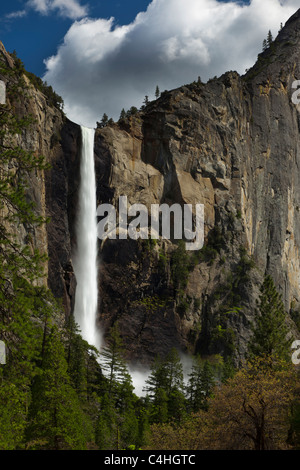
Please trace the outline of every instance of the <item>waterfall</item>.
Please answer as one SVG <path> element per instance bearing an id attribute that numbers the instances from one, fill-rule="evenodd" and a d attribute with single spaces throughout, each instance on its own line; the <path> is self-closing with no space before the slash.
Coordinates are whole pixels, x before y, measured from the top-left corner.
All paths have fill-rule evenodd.
<path id="1" fill-rule="evenodd" d="M 94 129 L 81 127 L 82 141 L 80 172 L 80 183 L 78 208 L 76 225 L 77 245 L 76 253 L 74 259 L 74 269 L 77 282 L 74 312 L 75 321 L 79 326 L 83 338 L 90 344 L 100 349 L 100 335 L 96 325 L 97 306 L 98 298 L 97 265 L 97 231 L 96 208 L 96 188 L 94 158 Z"/>

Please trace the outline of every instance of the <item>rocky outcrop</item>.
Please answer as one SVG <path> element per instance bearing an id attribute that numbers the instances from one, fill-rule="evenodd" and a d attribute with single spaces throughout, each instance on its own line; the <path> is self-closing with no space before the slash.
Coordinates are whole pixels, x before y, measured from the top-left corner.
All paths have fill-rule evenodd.
<path id="1" fill-rule="evenodd" d="M 20 244 L 30 244 L 35 249 L 48 256 L 48 260 L 44 265 L 44 276 L 40 282 L 50 288 L 55 296 L 62 301 L 67 315 L 71 313 L 74 302 L 76 283 L 73 272 L 71 247 L 74 240 L 74 215 L 76 211 L 76 197 L 79 177 L 80 141 L 81 135 L 79 126 L 67 120 L 61 110 L 49 103 L 48 97 L 32 82 L 30 74 L 26 74 L 21 65 L 15 63 L 15 59 L 6 51 L 2 43 L 0 43 L 0 60 L 4 62 L 6 68 L 0 76 L 0 80 L 4 82 L 8 91 L 6 106 L 19 118 L 31 119 L 31 124 L 25 128 L 21 134 L 16 135 L 14 144 L 26 151 L 38 156 L 43 155 L 51 169 L 31 172 L 28 182 L 27 198 L 34 203 L 36 213 L 44 218 L 49 218 L 49 223 L 38 227 L 34 227 L 23 224 L 10 228 Z M 16 94 L 14 90 L 17 76 L 23 79 L 23 90 Z M 16 172 L 19 169 L 15 164 Z"/>
<path id="2" fill-rule="evenodd" d="M 165 353 L 172 345 L 192 352 L 233 354 L 237 360 L 244 355 L 251 334 L 250 325 L 253 320 L 261 282 L 266 274 L 271 274 L 283 298 L 287 311 L 298 308 L 300 300 L 299 227 L 300 220 L 299 209 L 299 111 L 292 101 L 292 83 L 300 77 L 300 9 L 290 20 L 269 49 L 259 56 L 256 65 L 243 77 L 232 71 L 205 84 L 197 82 L 163 94 L 126 125 L 113 125 L 97 131 L 95 148 L 97 168 L 98 203 L 110 202 L 116 206 L 120 195 L 126 195 L 130 204 L 141 203 L 149 207 L 155 203 L 204 203 L 206 244 L 201 252 L 182 256 L 182 264 L 176 265 L 175 258 L 176 242 L 150 244 L 140 241 L 108 240 L 102 247 L 99 321 L 104 329 L 118 319 L 130 357 L 136 360 L 145 360 L 159 352 Z M 184 292 L 179 294 L 175 284 L 176 270 L 184 272 L 184 263 L 188 268 Z M 291 320 L 291 329 L 298 334 Z"/>
<path id="3" fill-rule="evenodd" d="M 76 281 L 73 269 L 72 257 L 76 244 L 76 233 L 75 226 L 76 222 L 77 198 L 80 179 L 79 171 L 81 136 L 80 127 L 68 120 L 65 120 L 59 131 L 59 135 L 54 135 L 54 142 L 50 154 L 50 158 L 51 168 L 45 173 L 45 184 L 47 215 L 50 219 L 47 226 L 48 254 L 49 258 L 48 265 L 48 285 L 57 299 L 63 299 L 66 315 L 68 315 L 73 311 L 75 299 Z"/>

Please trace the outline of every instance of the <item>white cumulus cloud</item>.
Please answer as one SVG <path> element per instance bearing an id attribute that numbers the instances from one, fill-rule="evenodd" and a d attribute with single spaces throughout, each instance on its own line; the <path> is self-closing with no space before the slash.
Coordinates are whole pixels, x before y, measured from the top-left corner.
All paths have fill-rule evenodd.
<path id="1" fill-rule="evenodd" d="M 32 10 L 36 11 L 42 15 L 49 15 L 47 14 L 58 12 L 58 14 L 69 19 L 74 20 L 88 16 L 88 5 L 81 5 L 78 0 L 28 0 L 25 4 L 25 8 L 21 10 L 11 12 L 5 15 L 5 19 L 11 20 L 25 16 Z"/>
<path id="2" fill-rule="evenodd" d="M 27 5 L 28 7 L 32 8 L 38 12 L 45 15 L 55 11 L 58 11 L 61 15 L 74 20 L 85 16 L 88 14 L 88 10 L 87 6 L 82 6 L 78 0 L 28 0 Z"/>
<path id="3" fill-rule="evenodd" d="M 5 15 L 6 20 L 7 19 L 11 19 L 20 18 L 26 16 L 27 12 L 25 9 L 23 10 L 21 10 L 15 11 Z"/>
<path id="4" fill-rule="evenodd" d="M 269 29 L 276 36 L 281 22 L 285 23 L 288 19 L 299 7 L 298 0 L 252 0 L 248 6 L 234 1 L 223 3 L 213 0 L 153 0 L 146 11 L 139 13 L 131 24 L 123 26 L 116 25 L 113 19 L 97 19 L 85 18 L 72 24 L 56 54 L 46 60 L 47 71 L 44 78 L 65 100 L 65 110 L 69 118 L 76 122 L 89 126 L 94 126 L 104 113 L 117 120 L 122 108 L 128 109 L 132 106 L 140 107 L 146 94 L 152 99 L 157 84 L 161 90 L 170 89 L 195 80 L 200 76 L 204 80 L 232 69 L 242 73 L 254 63 Z M 57 1 L 53 4 L 72 5 L 73 0 Z M 49 3 L 45 0 L 31 0 L 41 5 Z"/>

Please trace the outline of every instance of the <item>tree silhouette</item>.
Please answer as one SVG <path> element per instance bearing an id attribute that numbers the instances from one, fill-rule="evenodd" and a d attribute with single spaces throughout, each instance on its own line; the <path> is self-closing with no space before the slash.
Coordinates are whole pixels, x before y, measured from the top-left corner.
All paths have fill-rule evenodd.
<path id="1" fill-rule="evenodd" d="M 285 322 L 286 314 L 282 300 L 280 295 L 277 291 L 272 278 L 268 274 L 265 279 L 261 288 L 260 303 L 255 317 L 256 323 L 255 327 L 253 327 L 253 336 L 249 344 L 249 350 L 250 356 L 270 356 L 275 355 L 282 358 L 289 359 L 291 339 L 287 339 L 288 329 Z"/>
<path id="2" fill-rule="evenodd" d="M 267 44 L 269 48 L 273 42 L 273 36 L 271 30 L 269 30 L 268 33 L 267 40 Z"/>

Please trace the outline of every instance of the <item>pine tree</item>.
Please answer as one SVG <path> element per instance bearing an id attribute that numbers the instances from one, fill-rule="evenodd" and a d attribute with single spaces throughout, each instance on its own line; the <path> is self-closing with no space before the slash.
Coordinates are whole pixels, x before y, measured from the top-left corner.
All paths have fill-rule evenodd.
<path id="1" fill-rule="evenodd" d="M 160 356 L 157 356 L 154 361 L 152 365 L 150 374 L 145 382 L 145 386 L 143 390 L 145 391 L 151 400 L 154 398 L 156 393 L 158 389 L 162 389 L 166 390 L 168 387 L 167 382 L 166 365 Z"/>
<path id="2" fill-rule="evenodd" d="M 266 39 L 264 39 L 262 48 L 263 52 L 268 48 L 268 44 Z"/>
<path id="3" fill-rule="evenodd" d="M 0 450 L 14 450 L 23 448 L 24 439 L 24 435 L 26 427 L 27 413 L 28 404 L 30 399 L 30 395 L 28 389 L 23 390 L 12 383 L 4 379 L 0 369 Z"/>
<path id="4" fill-rule="evenodd" d="M 183 368 L 180 357 L 176 348 L 172 348 L 168 354 L 165 361 L 165 370 L 166 374 L 167 384 L 166 392 L 169 394 L 175 390 L 180 392 L 184 392 L 184 383 Z"/>
<path id="5" fill-rule="evenodd" d="M 128 118 L 129 118 L 138 114 L 138 110 L 137 107 L 133 106 L 127 111 L 126 116 Z"/>
<path id="6" fill-rule="evenodd" d="M 68 373 L 72 381 L 74 387 L 79 397 L 83 400 L 87 398 L 87 377 L 86 370 L 87 366 L 86 361 L 86 348 L 87 350 L 86 342 L 82 339 L 78 325 L 75 322 L 74 316 L 70 315 L 66 322 L 66 335 L 65 342 L 66 358 L 68 366 Z"/>
<path id="7" fill-rule="evenodd" d="M 292 445 L 295 450 L 300 450 L 300 407 L 299 392 L 299 388 L 297 396 L 298 395 L 295 401 L 292 405 L 291 410 L 291 418 L 290 416 L 291 426 L 289 432 L 289 437 L 288 441 L 289 445 Z"/>
<path id="8" fill-rule="evenodd" d="M 106 446 L 113 446 L 113 448 L 119 450 L 135 444 L 138 440 L 139 430 L 138 416 L 136 410 L 138 401 L 138 397 L 133 393 L 134 388 L 132 382 L 124 357 L 124 348 L 119 331 L 118 323 L 116 322 L 110 330 L 109 338 L 106 346 L 102 351 L 100 357 L 100 363 L 105 375 L 105 383 L 104 388 L 105 392 L 97 424 L 96 441 L 101 448 L 112 448 Z"/>
<path id="9" fill-rule="evenodd" d="M 97 127 L 99 128 L 103 128 L 107 126 L 109 122 L 108 114 L 104 113 L 100 122 L 97 122 Z"/>
<path id="10" fill-rule="evenodd" d="M 184 389 L 183 373 L 183 369 L 181 361 L 178 352 L 174 347 L 171 350 L 164 360 L 158 356 L 152 365 L 151 369 L 151 373 L 146 381 L 146 385 L 144 389 L 151 398 L 155 395 L 156 390 L 160 388 L 165 390 L 168 396 L 174 388 L 182 393 Z"/>
<path id="11" fill-rule="evenodd" d="M 150 415 L 151 423 L 158 423 L 160 424 L 167 423 L 169 418 L 168 405 L 168 397 L 165 389 L 163 388 L 157 388 L 156 390 L 152 401 L 152 405 Z"/>
<path id="12" fill-rule="evenodd" d="M 110 330 L 109 337 L 107 344 L 103 349 L 100 356 L 100 364 L 107 379 L 107 388 L 109 399 L 116 393 L 117 389 L 117 384 L 127 381 L 129 376 L 126 363 L 124 359 L 124 348 L 122 340 L 119 331 L 118 323 L 116 322 Z"/>
<path id="13" fill-rule="evenodd" d="M 118 420 L 117 412 L 114 405 L 114 401 L 108 396 L 108 393 L 105 393 L 102 397 L 100 402 L 100 406 L 99 415 L 96 425 L 95 436 L 95 441 L 99 448 L 99 450 L 105 450 L 116 449 L 117 445 L 117 435 L 118 431 L 117 418 Z"/>
<path id="14" fill-rule="evenodd" d="M 259 307 L 256 313 L 256 324 L 253 328 L 253 336 L 249 343 L 249 352 L 250 356 L 270 356 L 274 355 L 288 360 L 290 355 L 290 348 L 291 340 L 287 339 L 288 329 L 285 321 L 286 317 L 286 314 L 282 300 L 280 295 L 277 291 L 272 278 L 268 274 L 265 278 L 261 288 L 261 291 Z"/>
<path id="15" fill-rule="evenodd" d="M 155 97 L 157 100 L 160 96 L 160 91 L 158 85 L 156 87 L 155 93 Z"/>
<path id="16" fill-rule="evenodd" d="M 40 374 L 35 380 L 32 391 L 32 401 L 29 413 L 29 422 L 27 430 L 27 445 L 36 449 L 39 448 L 53 450 L 82 450 L 86 449 L 87 437 L 85 427 L 86 421 L 82 411 L 76 394 L 71 384 L 70 378 L 67 372 L 68 365 L 65 356 L 65 352 L 56 327 L 52 327 L 50 334 L 48 335 Z"/>
<path id="17" fill-rule="evenodd" d="M 164 360 L 159 357 L 156 358 L 151 368 L 151 372 L 146 382 L 145 390 L 151 401 L 152 405 L 151 418 L 152 422 L 158 422 L 163 423 L 173 418 L 179 421 L 185 412 L 185 402 L 184 391 L 183 368 L 177 349 L 173 348 L 171 350 Z"/>
<path id="18" fill-rule="evenodd" d="M 127 117 L 126 116 L 126 112 L 124 108 L 121 110 L 121 111 L 119 119 L 119 123 L 121 121 L 125 121 Z"/>
<path id="19" fill-rule="evenodd" d="M 212 394 L 216 381 L 213 371 L 212 367 L 208 361 L 202 361 L 198 356 L 194 360 L 187 387 L 188 400 L 189 404 L 191 410 L 195 412 L 201 409 L 207 410 L 208 400 Z"/>
<path id="20" fill-rule="evenodd" d="M 138 416 L 136 412 L 138 398 L 133 394 L 133 388 L 132 384 L 131 379 L 126 383 L 121 384 L 119 394 L 119 398 L 116 404 L 118 412 L 119 418 L 119 422 L 120 440 L 121 448 L 126 448 L 137 443 L 139 434 L 139 427 Z"/>
<path id="21" fill-rule="evenodd" d="M 173 285 L 176 293 L 180 298 L 184 293 L 185 289 L 187 285 L 189 272 L 190 272 L 190 259 L 187 254 L 185 247 L 185 243 L 183 240 L 179 240 L 177 249 L 172 253 L 171 262 L 171 274 Z"/>
<path id="22" fill-rule="evenodd" d="M 179 423 L 183 422 L 187 415 L 187 401 L 185 397 L 184 393 L 175 388 L 170 392 L 170 393 L 168 397 L 168 420 L 172 422 Z"/>
<path id="23" fill-rule="evenodd" d="M 267 40 L 267 46 L 270 47 L 272 45 L 273 41 L 273 36 L 271 30 L 268 31 Z"/>
<path id="24" fill-rule="evenodd" d="M 136 443 L 136 449 L 140 449 L 148 443 L 150 433 L 149 414 L 149 405 L 147 399 L 143 401 L 139 400 L 141 407 L 138 411 L 138 435 Z"/>

